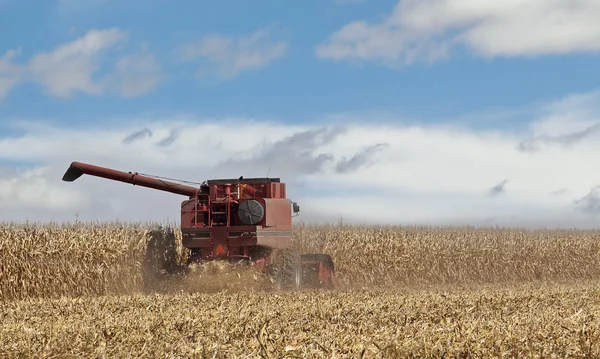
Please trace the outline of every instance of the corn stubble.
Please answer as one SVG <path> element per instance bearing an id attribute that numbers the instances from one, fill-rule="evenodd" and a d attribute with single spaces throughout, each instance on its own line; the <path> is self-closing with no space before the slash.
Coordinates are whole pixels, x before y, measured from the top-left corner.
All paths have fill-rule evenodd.
<path id="1" fill-rule="evenodd" d="M 600 287 L 589 284 L 587 287 L 502 289 L 441 292 L 404 293 L 396 291 L 366 291 L 323 293 L 215 293 L 109 296 L 85 298 L 65 298 L 49 300 L 33 299 L 13 302 L 0 308 L 0 357 L 37 357 L 125 358 L 130 357 L 159 358 L 392 358 L 412 356 L 417 357 L 598 357 L 600 337 L 599 307 Z"/>
<path id="2" fill-rule="evenodd" d="M 180 236 L 170 225 L 118 223 L 78 224 L 0 224 L 0 356 L 12 357 L 184 357 L 271 358 L 288 357 L 341 358 L 470 356 L 519 357 L 599 357 L 600 300 L 600 231 L 568 230 L 543 230 L 413 227 L 377 227 L 342 225 L 297 225 L 294 230 L 295 244 L 302 252 L 327 253 L 333 257 L 341 291 L 329 292 L 274 293 L 269 281 L 251 268 L 214 263 L 194 267 L 185 275 L 148 274 L 147 249 L 170 235 Z M 175 267 L 184 263 L 188 252 L 174 241 L 156 252 Z"/>

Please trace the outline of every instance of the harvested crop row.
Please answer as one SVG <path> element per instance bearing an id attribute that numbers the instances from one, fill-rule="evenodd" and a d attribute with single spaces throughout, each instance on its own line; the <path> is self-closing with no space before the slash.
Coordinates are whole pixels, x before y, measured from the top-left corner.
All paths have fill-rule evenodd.
<path id="1" fill-rule="evenodd" d="M 0 307 L 0 357 L 152 358 L 388 358 L 411 357 L 571 357 L 598 357 L 600 353 L 600 285 L 591 283 L 586 287 L 554 288 L 550 287 L 471 291 L 406 293 L 395 291 L 369 291 L 318 293 L 305 292 L 278 294 L 260 292 L 205 294 L 137 295 L 130 296 L 14 301 Z"/>
<path id="2" fill-rule="evenodd" d="M 295 244 L 304 252 L 329 253 L 335 261 L 338 279 L 343 287 L 438 287 L 444 285 L 476 285 L 490 283 L 521 283 L 535 281 L 562 281 L 585 280 L 600 277 L 600 232 L 577 230 L 538 230 L 414 227 L 377 227 L 341 225 L 299 225 L 294 228 Z M 146 231 L 155 228 L 155 224 L 129 224 L 118 223 L 88 224 L 79 223 L 70 225 L 0 224 L 0 297 L 5 300 L 32 297 L 54 297 L 64 295 L 98 295 L 110 293 L 134 293 L 142 290 L 144 277 L 144 257 L 149 238 Z M 178 246 L 176 260 L 184 260 L 185 252 Z M 185 289 L 190 282 L 182 279 L 180 289 Z M 240 278 L 242 283 L 248 283 L 247 278 Z M 203 290 L 202 286 L 196 285 L 197 290 Z M 249 282 L 261 282 L 257 279 Z M 176 285 L 169 288 L 178 289 Z"/>

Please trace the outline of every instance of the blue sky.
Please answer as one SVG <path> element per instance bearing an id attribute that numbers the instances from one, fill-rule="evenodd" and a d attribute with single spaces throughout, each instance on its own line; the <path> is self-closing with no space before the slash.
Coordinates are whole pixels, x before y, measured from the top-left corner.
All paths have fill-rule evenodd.
<path id="1" fill-rule="evenodd" d="M 89 179 L 68 187 L 55 179 L 71 160 L 91 161 L 147 172 L 151 169 L 169 177 L 173 172 L 186 179 L 218 175 L 245 154 L 247 164 L 268 161 L 279 176 L 293 178 L 297 196 L 308 202 L 306 218 L 353 216 L 333 207 L 326 215 L 318 213 L 328 192 L 340 203 L 350 203 L 359 183 L 369 183 L 368 173 L 379 173 L 385 180 L 371 184 L 390 188 L 364 194 L 375 201 L 382 195 L 394 211 L 356 219 L 417 222 L 552 223 L 558 218 L 568 218 L 562 225 L 576 224 L 595 225 L 595 175 L 586 165 L 585 156 L 593 156 L 599 97 L 600 4 L 591 0 L 565 1 L 520 0 L 499 4 L 460 0 L 334 0 L 304 1 L 292 6 L 281 1 L 239 2 L 178 1 L 174 2 L 97 0 L 82 2 L 73 0 L 27 1 L 0 0 L 0 199 L 0 220 L 72 218 L 74 212 L 83 212 L 87 218 L 129 217 L 127 198 L 174 205 L 175 210 L 155 211 L 148 216 L 159 219 L 176 212 L 179 199 L 155 194 L 149 199 L 141 192 Z M 46 192 L 72 196 L 71 201 L 47 200 L 47 208 L 16 193 L 26 181 L 42 184 Z M 540 183 L 555 175 L 557 158 L 574 171 L 539 189 Z M 129 152 L 121 139 L 146 127 L 151 135 L 126 146 L 139 146 Z M 95 187 L 116 193 L 93 213 Z M 232 142 L 225 123 L 256 137 Z M 455 185 L 423 179 L 417 176 L 436 177 L 440 170 Z M 219 158 L 208 164 L 190 154 L 192 150 Z M 215 147 L 202 147 L 194 142 L 193 132 Z M 176 138 L 170 146 L 158 146 L 161 137 Z M 503 182 L 499 196 L 491 196 L 489 190 Z M 337 171 L 348 163 L 360 164 L 351 171 Z M 470 205 L 457 216 L 456 206 L 467 201 Z M 337 190 L 331 191 L 319 181 L 327 179 Z M 443 210 L 434 204 L 443 198 L 448 208 Z M 397 194 L 396 201 L 382 194 L 390 190 Z M 332 133 L 322 130 L 321 126 L 338 126 Z M 198 163 L 193 170 L 186 168 L 186 160 Z M 273 156 L 275 148 L 283 148 L 279 159 Z M 176 156 L 181 167 L 168 163 Z M 547 193 L 562 193 L 562 200 Z M 538 198 L 528 195 L 539 188 Z M 427 149 L 440 147 L 437 155 Z M 490 166 L 486 173 L 476 169 Z"/>
<path id="2" fill-rule="evenodd" d="M 151 1 L 142 6 L 135 1 L 94 0 L 85 5 L 73 0 L 28 2 L 4 0 L 0 13 L 2 51 L 20 48 L 21 52 L 13 61 L 20 64 L 41 51 L 50 51 L 57 46 L 83 36 L 91 29 L 120 28 L 128 37 L 121 50 L 110 50 L 105 53 L 109 57 L 132 51 L 139 51 L 144 44 L 160 64 L 165 79 L 147 94 L 126 100 L 114 95 L 96 97 L 74 92 L 72 101 L 58 100 L 44 94 L 40 86 L 26 83 L 15 86 L 3 103 L 2 111 L 11 116 L 36 117 L 39 113 L 79 121 L 86 118 L 110 117 L 116 112 L 133 115 L 142 112 L 170 113 L 174 111 L 188 111 L 208 115 L 269 116 L 284 120 L 305 121 L 326 113 L 384 110 L 422 118 L 455 116 L 463 113 L 493 108 L 523 106 L 535 101 L 547 101 L 571 92 L 592 91 L 600 79 L 596 55 L 583 52 L 557 56 L 482 59 L 462 49 L 455 49 L 452 57 L 434 64 L 420 63 L 397 70 L 367 62 L 337 62 L 315 56 L 315 47 L 344 25 L 357 20 L 376 21 L 394 8 L 395 1 L 368 1 L 338 5 L 334 0 L 302 2 L 302 6 L 294 6 L 278 1 L 264 1 L 249 3 L 230 1 L 214 2 L 178 1 L 176 6 L 166 6 L 163 2 Z M 270 29 L 269 41 L 287 43 L 286 52 L 263 67 L 240 73 L 236 78 L 222 81 L 213 77 L 204 80 L 193 78 L 194 73 L 202 67 L 202 61 L 182 62 L 177 55 L 178 48 L 212 33 L 233 37 L 245 36 L 263 29 Z M 111 67 L 108 60 L 100 63 L 106 65 L 95 75 L 100 76 Z M 36 6 L 36 11 L 29 10 L 32 5 Z M 207 71 L 215 69 L 209 65 Z"/>

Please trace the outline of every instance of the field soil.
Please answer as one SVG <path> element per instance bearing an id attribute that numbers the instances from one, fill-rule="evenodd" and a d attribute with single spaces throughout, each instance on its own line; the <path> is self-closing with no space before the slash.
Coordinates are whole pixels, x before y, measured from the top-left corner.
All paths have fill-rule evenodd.
<path id="1" fill-rule="evenodd" d="M 145 252 L 156 236 L 148 233 L 157 225 L 120 223 L 94 224 L 77 223 L 68 225 L 0 224 L 0 357 L 155 358 L 372 358 L 421 357 L 600 357 L 600 232 L 577 230 L 530 230 L 485 228 L 374 227 L 342 225 L 297 225 L 294 230 L 296 247 L 305 252 L 332 254 L 341 288 L 336 291 L 274 292 L 269 281 L 257 272 L 219 264 L 196 267 L 189 275 L 151 281 L 151 290 L 145 268 Z M 183 262 L 187 252 L 175 243 L 169 248 L 171 261 Z M 178 233 L 167 226 L 161 229 L 163 234 Z"/>

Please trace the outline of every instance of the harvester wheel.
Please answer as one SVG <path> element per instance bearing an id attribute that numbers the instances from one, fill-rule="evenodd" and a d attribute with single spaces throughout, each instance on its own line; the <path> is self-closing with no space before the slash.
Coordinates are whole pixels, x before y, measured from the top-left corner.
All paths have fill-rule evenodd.
<path id="1" fill-rule="evenodd" d="M 275 257 L 273 266 L 274 270 L 274 274 L 275 286 L 277 290 L 282 290 L 297 289 L 301 287 L 302 283 L 302 277 L 301 256 L 299 252 L 292 248 L 277 250 Z"/>

